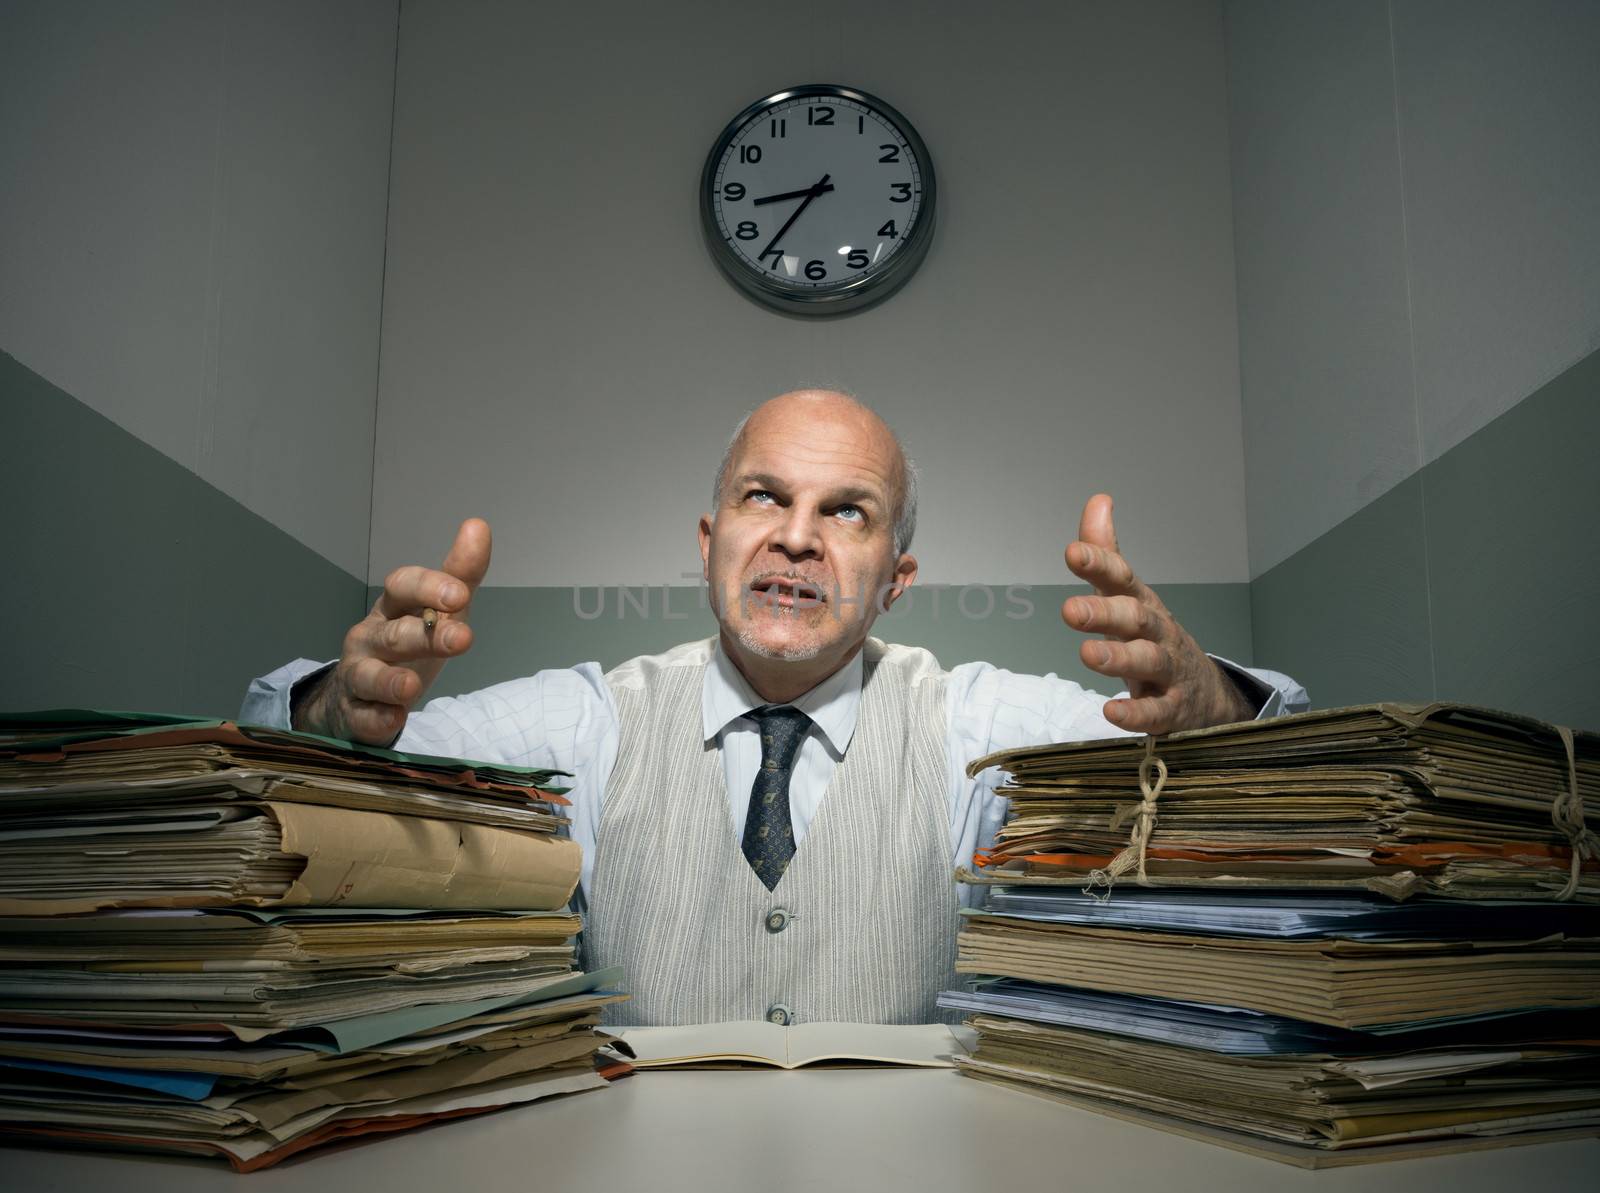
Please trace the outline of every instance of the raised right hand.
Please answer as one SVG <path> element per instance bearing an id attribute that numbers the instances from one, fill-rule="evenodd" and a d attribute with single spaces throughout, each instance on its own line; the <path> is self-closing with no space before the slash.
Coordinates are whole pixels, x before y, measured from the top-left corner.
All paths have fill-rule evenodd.
<path id="1" fill-rule="evenodd" d="M 1063 617 L 1068 625 L 1083 632 L 1104 634 L 1103 640 L 1082 642 L 1079 657 L 1088 668 L 1126 683 L 1130 698 L 1109 700 L 1101 711 L 1110 724 L 1138 733 L 1156 734 L 1251 719 L 1257 711 L 1214 659 L 1208 657 L 1155 593 L 1136 574 L 1120 550 L 1112 521 L 1112 499 L 1105 493 L 1089 498 L 1080 521 L 1079 538 L 1066 549 L 1068 568 L 1095 588 L 1095 596 L 1073 596 L 1063 603 Z"/>
<path id="2" fill-rule="evenodd" d="M 346 633 L 339 662 L 293 710 L 294 727 L 333 737 L 386 746 L 398 737 L 407 716 L 437 676 L 447 659 L 467 651 L 474 637 L 466 618 L 474 594 L 487 572 L 492 546 L 490 527 L 480 518 L 463 521 L 452 548 L 438 571 L 412 565 L 397 568 L 386 577 L 384 590 L 370 613 Z M 432 609 L 438 615 L 431 631 L 424 625 L 423 610 Z"/>

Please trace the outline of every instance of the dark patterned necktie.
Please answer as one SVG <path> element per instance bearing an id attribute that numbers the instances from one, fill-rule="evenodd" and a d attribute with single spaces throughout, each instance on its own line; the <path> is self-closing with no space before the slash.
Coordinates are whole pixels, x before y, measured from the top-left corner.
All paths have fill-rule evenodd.
<path id="1" fill-rule="evenodd" d="M 762 744 L 762 762 L 752 788 L 742 842 L 742 851 L 757 876 L 769 890 L 775 888 L 795 852 L 789 797 L 789 788 L 794 762 L 800 745 L 811 723 L 809 717 L 793 707 L 765 705 L 753 710 L 749 714 L 758 724 Z"/>

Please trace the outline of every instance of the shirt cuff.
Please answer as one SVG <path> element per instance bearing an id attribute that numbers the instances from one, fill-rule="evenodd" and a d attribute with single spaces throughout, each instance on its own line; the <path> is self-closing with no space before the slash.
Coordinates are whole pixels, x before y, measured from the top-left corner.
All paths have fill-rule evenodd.
<path id="1" fill-rule="evenodd" d="M 314 682 L 334 666 L 337 660 L 325 663 L 301 658 L 251 681 L 237 719 L 242 723 L 282 729 L 291 729 L 291 707 L 295 689 L 304 682 Z"/>
<path id="2" fill-rule="evenodd" d="M 1246 668 L 1218 656 L 1207 655 L 1219 665 L 1256 710 L 1255 719 L 1259 720 L 1308 710 L 1309 698 L 1304 688 L 1289 677 L 1280 673 L 1263 669 Z"/>

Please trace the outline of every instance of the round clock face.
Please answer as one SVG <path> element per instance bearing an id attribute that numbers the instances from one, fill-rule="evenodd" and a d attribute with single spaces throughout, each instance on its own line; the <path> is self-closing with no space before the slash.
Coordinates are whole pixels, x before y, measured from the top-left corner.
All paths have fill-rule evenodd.
<path id="1" fill-rule="evenodd" d="M 701 178 L 702 223 L 714 258 L 735 283 L 763 302 L 794 313 L 831 314 L 859 308 L 886 296 L 905 282 L 926 253 L 934 227 L 935 180 L 929 152 L 907 120 L 883 101 L 857 90 L 829 85 L 809 85 L 780 92 L 751 105 L 728 125 L 708 156 Z"/>

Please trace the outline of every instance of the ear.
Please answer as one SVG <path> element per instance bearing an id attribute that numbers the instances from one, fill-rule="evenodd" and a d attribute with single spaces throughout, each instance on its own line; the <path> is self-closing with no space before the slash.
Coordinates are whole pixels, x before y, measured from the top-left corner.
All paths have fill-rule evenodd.
<path id="1" fill-rule="evenodd" d="M 884 596 L 881 611 L 886 612 L 915 581 L 918 574 L 918 562 L 912 554 L 904 553 L 897 561 L 890 586 Z"/>
<path id="2" fill-rule="evenodd" d="M 700 517 L 697 529 L 700 553 L 702 560 L 702 578 L 709 581 L 709 554 L 714 517 L 710 514 L 704 514 Z"/>

